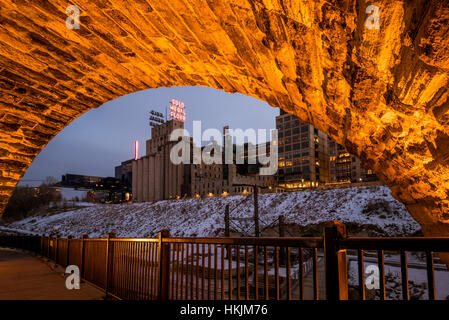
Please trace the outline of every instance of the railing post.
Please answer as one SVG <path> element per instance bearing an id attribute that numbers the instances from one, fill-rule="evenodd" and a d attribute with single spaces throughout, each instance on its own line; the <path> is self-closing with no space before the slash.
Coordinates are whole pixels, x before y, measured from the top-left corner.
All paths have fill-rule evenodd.
<path id="1" fill-rule="evenodd" d="M 164 243 L 162 239 L 170 237 L 170 232 L 166 229 L 159 232 L 158 254 L 159 262 L 159 287 L 158 296 L 159 300 L 168 300 L 169 294 L 169 289 L 170 255 L 170 243 Z"/>
<path id="2" fill-rule="evenodd" d="M 70 259 L 69 260 L 70 254 L 70 241 L 72 238 L 72 236 L 68 236 L 67 239 L 67 244 L 66 259 L 66 263 L 65 267 L 67 267 L 69 265 Z"/>
<path id="3" fill-rule="evenodd" d="M 59 235 L 56 235 L 55 240 L 56 241 L 55 244 L 55 267 L 58 263 L 59 249 Z"/>
<path id="4" fill-rule="evenodd" d="M 113 262 L 112 264 L 113 258 L 113 243 L 110 239 L 115 237 L 115 233 L 108 233 L 107 239 L 106 252 L 106 265 L 105 286 L 105 295 L 106 299 L 108 296 L 108 292 L 110 284 L 110 281 L 112 277 L 112 272 Z"/>
<path id="5" fill-rule="evenodd" d="M 42 258 L 44 254 L 43 251 L 43 243 L 44 239 L 42 238 L 44 238 L 42 234 L 40 237 L 40 249 L 39 253 Z"/>
<path id="6" fill-rule="evenodd" d="M 84 279 L 85 259 L 85 239 L 88 239 L 88 235 L 84 235 L 82 236 L 81 251 L 81 279 Z"/>
<path id="7" fill-rule="evenodd" d="M 347 269 L 346 254 L 346 250 L 340 250 L 339 245 L 339 240 L 346 238 L 346 228 L 344 224 L 337 221 L 330 221 L 325 224 L 324 233 L 324 251 L 325 259 L 326 291 L 327 301 L 348 300 Z"/>
<path id="8" fill-rule="evenodd" d="M 49 262 L 50 259 L 50 242 L 51 244 L 50 236 L 48 236 L 47 239 L 47 258 Z"/>

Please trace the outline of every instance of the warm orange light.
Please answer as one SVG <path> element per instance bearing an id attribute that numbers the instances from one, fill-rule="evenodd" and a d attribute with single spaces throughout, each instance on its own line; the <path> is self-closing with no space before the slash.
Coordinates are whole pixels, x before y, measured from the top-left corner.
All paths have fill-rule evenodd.
<path id="1" fill-rule="evenodd" d="M 224 196 L 228 196 L 229 194 L 229 193 L 225 191 L 220 195 Z"/>
<path id="2" fill-rule="evenodd" d="M 208 193 L 208 197 L 212 197 L 213 195 L 213 193 Z"/>
<path id="3" fill-rule="evenodd" d="M 200 198 L 200 196 L 201 195 L 197 194 L 196 193 L 195 198 Z"/>
<path id="4" fill-rule="evenodd" d="M 135 152 L 134 157 L 136 161 L 138 159 L 139 149 L 138 141 L 137 140 L 134 142 Z"/>

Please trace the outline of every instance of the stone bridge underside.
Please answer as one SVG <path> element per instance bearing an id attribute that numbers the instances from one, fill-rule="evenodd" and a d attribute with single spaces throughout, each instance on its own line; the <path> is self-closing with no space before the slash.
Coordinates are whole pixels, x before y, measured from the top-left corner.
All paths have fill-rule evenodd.
<path id="1" fill-rule="evenodd" d="M 123 95 L 150 88 L 177 86 L 203 86 L 249 95 L 299 116 L 302 121 L 313 124 L 355 154 L 390 187 L 394 196 L 405 204 L 412 215 L 421 224 L 425 235 L 449 235 L 449 1 L 357 1 L 255 0 L 74 0 L 70 2 L 57 0 L 0 0 L 0 207 L 4 208 L 15 186 L 35 157 L 53 137 L 72 121 L 90 109 Z M 81 10 L 80 30 L 66 29 L 66 6 L 76 4 Z M 374 4 L 380 8 L 380 30 L 365 28 L 366 6 Z"/>

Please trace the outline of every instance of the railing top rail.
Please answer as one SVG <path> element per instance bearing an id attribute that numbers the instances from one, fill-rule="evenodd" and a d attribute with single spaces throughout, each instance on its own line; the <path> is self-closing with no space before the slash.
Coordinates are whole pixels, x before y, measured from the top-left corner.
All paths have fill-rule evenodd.
<path id="1" fill-rule="evenodd" d="M 244 245 L 256 245 L 279 246 L 299 247 L 312 248 L 322 248 L 324 245 L 323 239 L 318 237 L 287 238 L 269 237 L 241 237 L 237 238 L 164 238 L 162 242 L 171 243 L 187 243 L 210 244 L 221 244 Z"/>
<path id="2" fill-rule="evenodd" d="M 390 238 L 370 237 L 352 237 L 350 238 L 339 240 L 339 245 L 341 249 L 354 249 L 371 250 L 412 251 L 422 251 L 445 252 L 449 252 L 449 237 L 394 237 Z"/>
<path id="3" fill-rule="evenodd" d="M 117 242 L 157 242 L 160 241 L 156 238 L 111 238 L 110 241 Z"/>

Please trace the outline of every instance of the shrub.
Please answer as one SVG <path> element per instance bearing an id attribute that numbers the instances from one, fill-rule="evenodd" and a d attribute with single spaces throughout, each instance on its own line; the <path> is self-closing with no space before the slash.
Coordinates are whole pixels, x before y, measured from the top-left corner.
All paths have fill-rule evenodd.
<path id="1" fill-rule="evenodd" d="M 10 220 L 14 220 L 26 218 L 38 210 L 49 205 L 54 202 L 61 200 L 61 194 L 54 188 L 44 183 L 40 187 L 18 186 L 14 191 L 4 211 L 4 218 Z"/>

